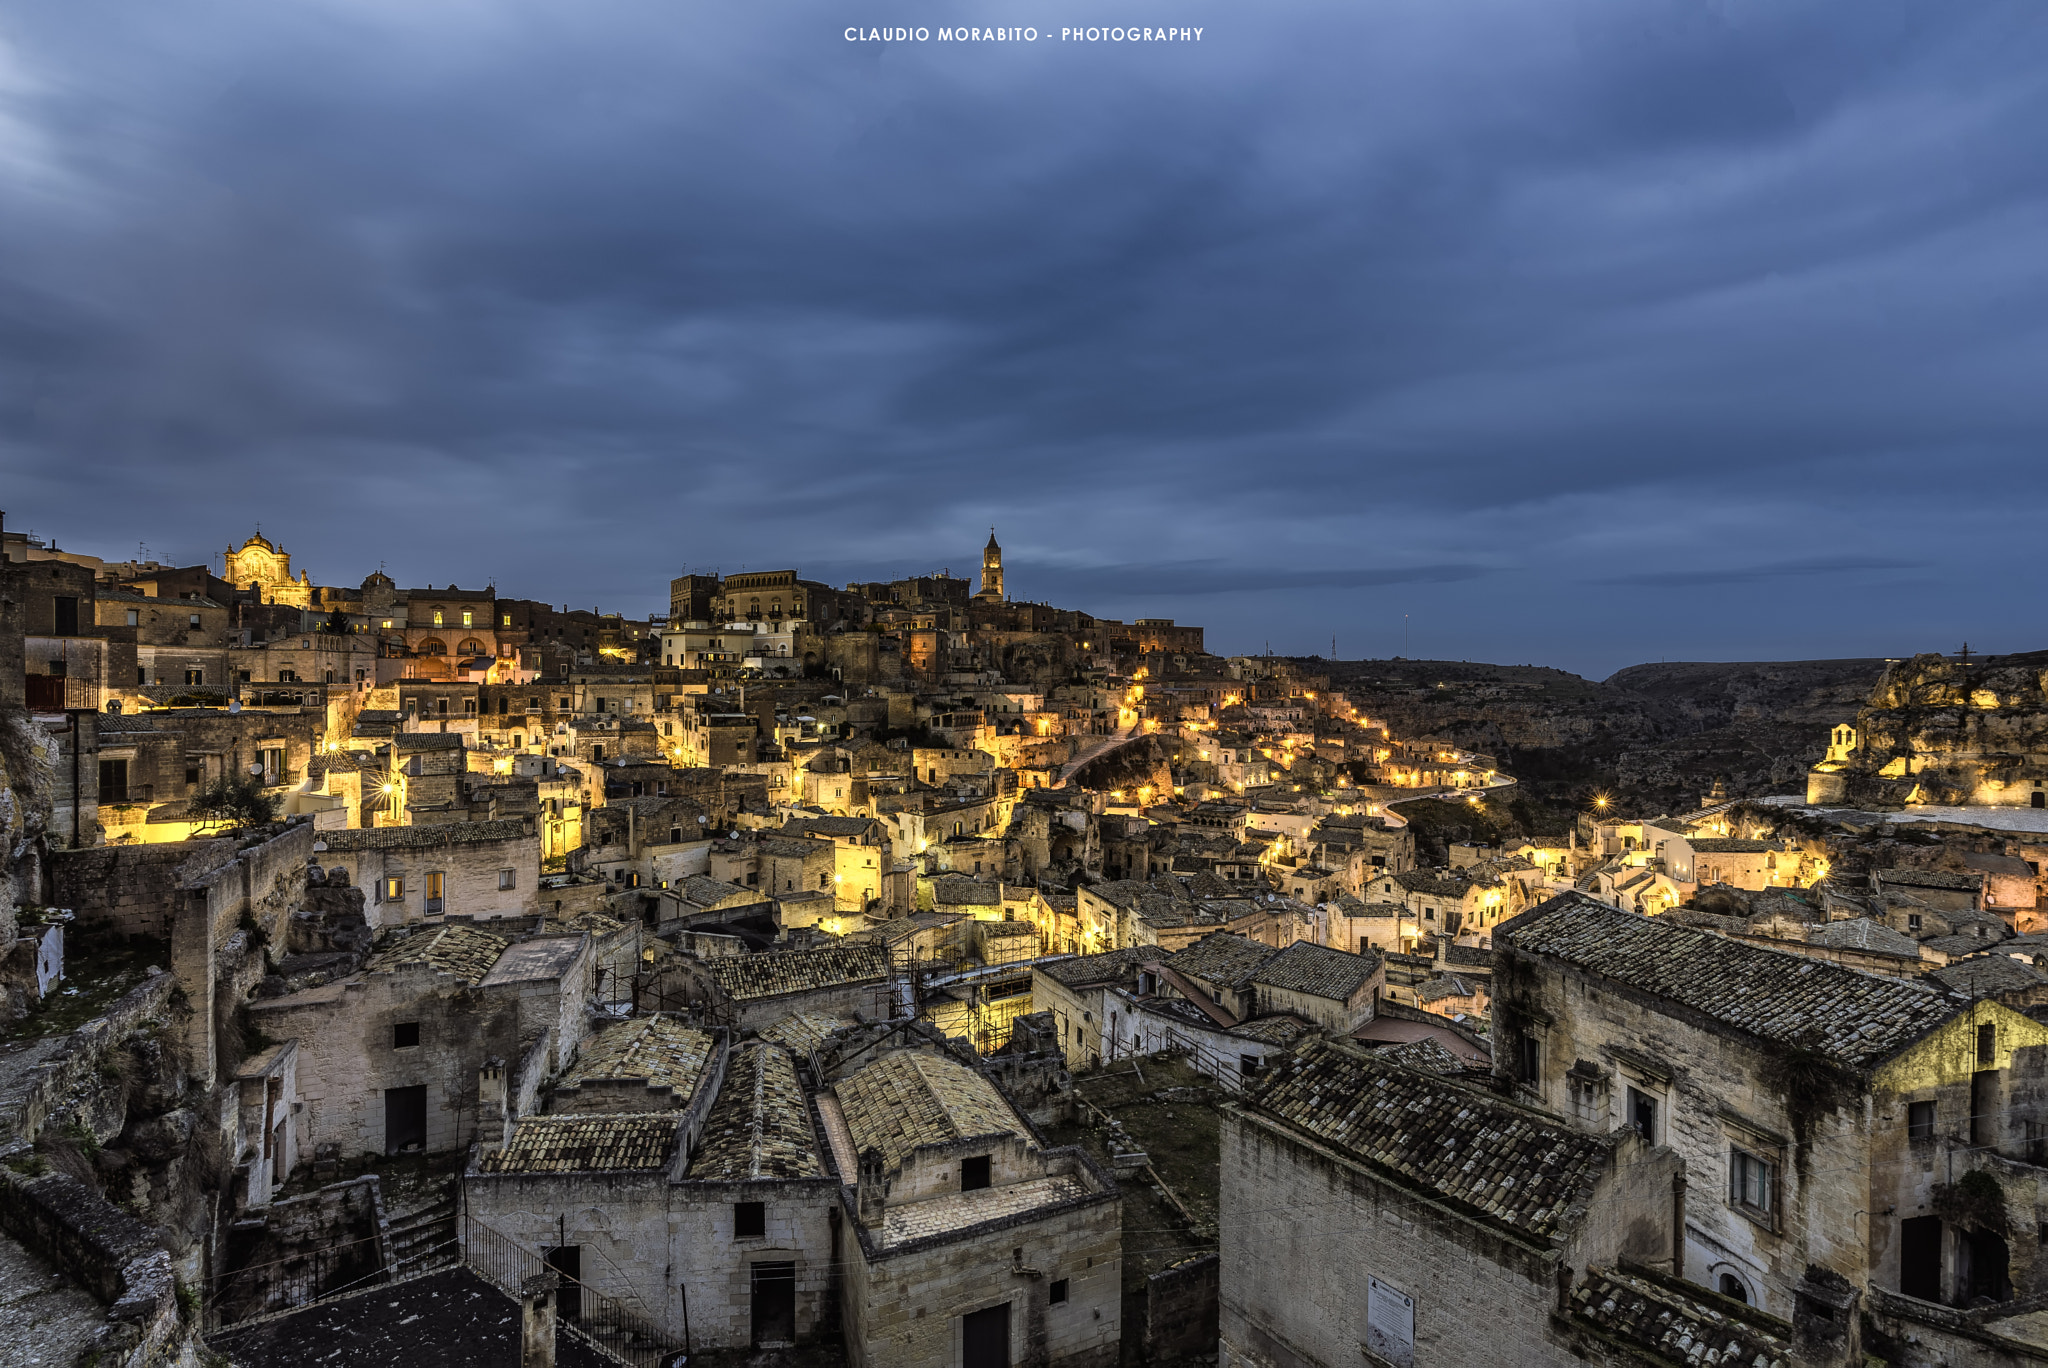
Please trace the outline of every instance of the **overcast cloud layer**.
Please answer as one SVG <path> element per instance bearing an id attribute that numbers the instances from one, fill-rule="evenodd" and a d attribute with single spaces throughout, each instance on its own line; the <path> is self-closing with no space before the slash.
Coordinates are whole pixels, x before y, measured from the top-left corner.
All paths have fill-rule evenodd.
<path id="1" fill-rule="evenodd" d="M 525 0 L 193 0 L 167 5 L 0 5 L 0 507 L 70 549 L 196 562 L 261 524 L 320 582 L 353 583 L 382 563 L 404 584 L 495 581 L 503 592 L 638 613 L 663 610 L 672 573 L 790 566 L 831 581 L 974 566 L 996 523 L 1016 597 L 1207 624 L 1213 649 L 1390 654 L 1409 654 L 1556 664 L 1596 675 L 1642 659 L 1745 659 L 2048 647 L 2037 567 L 2048 508 L 2048 14 L 2038 3 L 1560 0 L 1066 0 L 1043 2 Z M 1036 44 L 848 44 L 846 23 L 1038 25 Z M 1062 23 L 1202 25 L 1199 45 L 1062 45 Z"/>

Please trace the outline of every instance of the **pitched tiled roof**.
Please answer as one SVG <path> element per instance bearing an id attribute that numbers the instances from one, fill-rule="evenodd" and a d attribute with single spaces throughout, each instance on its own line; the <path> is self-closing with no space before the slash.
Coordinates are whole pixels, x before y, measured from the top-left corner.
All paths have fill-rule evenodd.
<path id="1" fill-rule="evenodd" d="M 1880 887 L 1887 885 L 1944 890 L 1974 892 L 1982 887 L 1983 873 L 1959 873 L 1929 869 L 1895 868 L 1874 871 L 1874 879 Z"/>
<path id="2" fill-rule="evenodd" d="M 1404 1181 L 1532 1235 L 1549 1236 L 1609 1159 L 1611 1141 L 1573 1129 L 1504 1100 L 1390 1063 L 1348 1046 L 1319 1041 L 1281 1066 L 1248 1105 Z"/>
<path id="3" fill-rule="evenodd" d="M 1382 1048 L 1376 1052 L 1376 1057 L 1422 1072 L 1438 1074 L 1460 1074 L 1466 1069 L 1466 1062 L 1431 1035 Z"/>
<path id="4" fill-rule="evenodd" d="M 834 1033 L 853 1024 L 850 1020 L 819 1012 L 797 1012 L 784 1017 L 759 1030 L 760 1038 L 791 1050 L 798 1054 L 807 1054 L 819 1047 Z"/>
<path id="5" fill-rule="evenodd" d="M 1417 991 L 1418 1001 L 1433 1002 L 1449 998 L 1474 997 L 1474 989 L 1467 981 L 1455 975 L 1441 975 L 1430 978 Z"/>
<path id="6" fill-rule="evenodd" d="M 482 1172 L 527 1173 L 660 1169 L 666 1163 L 675 1143 L 680 1122 L 676 1112 L 593 1115 L 542 1115 L 518 1121 L 510 1142 L 502 1149 L 485 1154 L 478 1164 Z"/>
<path id="7" fill-rule="evenodd" d="M 672 1017 L 650 1016 L 611 1026 L 584 1044 L 576 1062 L 560 1079 L 563 1087 L 575 1087 L 595 1079 L 642 1079 L 651 1087 L 672 1087 L 680 1103 L 691 1096 L 715 1045 L 710 1034 L 687 1027 Z"/>
<path id="8" fill-rule="evenodd" d="M 1004 1098 L 988 1080 L 958 1062 L 922 1051 L 899 1050 L 888 1054 L 837 1084 L 835 1090 L 858 1153 L 874 1146 L 882 1152 L 886 1169 L 895 1170 L 919 1147 L 976 1137 L 1027 1133 Z"/>
<path id="9" fill-rule="evenodd" d="M 1296 1016 L 1284 1013 L 1260 1017 L 1240 1023 L 1229 1030 L 1232 1035 L 1280 1048 L 1290 1047 L 1304 1035 L 1312 1033 L 1316 1028 L 1310 1023 Z"/>
<path id="10" fill-rule="evenodd" d="M 1266 959 L 1253 973 L 1251 980 L 1255 984 L 1304 993 L 1338 1001 L 1346 1001 L 1369 982 L 1380 965 L 1377 957 L 1352 953 L 1299 940 Z"/>
<path id="11" fill-rule="evenodd" d="M 1759 853 L 1783 851 L 1783 842 L 1735 838 L 1697 838 L 1687 841 L 1695 853 L 1714 854 Z"/>
<path id="12" fill-rule="evenodd" d="M 688 1177 L 711 1181 L 826 1177 L 810 1123 L 808 1104 L 789 1053 L 776 1045 L 751 1041 L 732 1050 L 721 1090 L 706 1120 L 700 1144 Z"/>
<path id="13" fill-rule="evenodd" d="M 1210 933 L 1160 962 L 1182 974 L 1233 987 L 1249 982 L 1260 966 L 1277 953 L 1273 948 L 1232 932 L 1221 931 Z"/>
<path id="14" fill-rule="evenodd" d="M 850 983 L 874 982 L 886 978 L 890 970 L 887 948 L 871 942 L 848 941 L 814 949 L 719 957 L 707 960 L 704 967 L 716 983 L 735 1001 L 746 1001 Z"/>
<path id="15" fill-rule="evenodd" d="M 1858 918 L 1832 922 L 1810 934 L 1809 942 L 1836 948 L 1850 948 L 1917 959 L 1921 950 L 1918 943 L 1877 921 Z"/>
<path id="16" fill-rule="evenodd" d="M 453 822 L 416 826 L 328 830 L 317 833 L 317 839 L 330 852 L 350 852 L 379 849 L 442 847 L 510 840 L 531 835 L 523 819 L 479 822 Z"/>
<path id="17" fill-rule="evenodd" d="M 1393 875 L 1393 880 L 1400 887 L 1410 892 L 1449 898 L 1463 898 L 1472 884 L 1460 875 L 1449 871 L 1411 870 Z"/>
<path id="18" fill-rule="evenodd" d="M 743 897 L 755 901 L 763 901 L 763 895 L 757 890 L 751 890 L 738 885 L 717 880 L 701 875 L 691 875 L 671 885 L 670 891 L 680 899 L 700 907 L 715 907 L 730 900 Z"/>
<path id="19" fill-rule="evenodd" d="M 1787 1335 L 1768 1330 L 1749 1317 L 1738 1317 L 1706 1297 L 1684 1293 L 1663 1282 L 1608 1269 L 1592 1269 L 1570 1300 L 1573 1311 L 1609 1335 L 1652 1352 L 1657 1361 L 1678 1364 L 1720 1364 L 1750 1368 L 1782 1368 L 1792 1360 Z"/>
<path id="20" fill-rule="evenodd" d="M 1133 978 L 1139 965 L 1157 955 L 1156 947 L 1133 946 L 1107 952 L 1038 964 L 1034 968 L 1070 988 L 1118 982 Z"/>
<path id="21" fill-rule="evenodd" d="M 456 976 L 473 986 L 481 982 L 510 943 L 507 937 L 461 923 L 447 923 L 391 940 L 373 954 L 366 967 L 372 972 L 390 972 L 422 964 Z"/>
<path id="22" fill-rule="evenodd" d="M 1958 961 L 1931 972 L 1929 977 L 1956 991 L 1974 998 L 2048 984 L 2048 974 L 2031 964 L 2002 953 L 1989 953 Z"/>
<path id="23" fill-rule="evenodd" d="M 1566 893 L 1496 928 L 1495 946 L 1555 958 L 1672 1001 L 1768 1041 L 1818 1051 L 1843 1064 L 1862 1069 L 1889 1057 L 1961 1010 L 1964 1000 L 1939 987 L 1879 977 L 1801 956 L 1749 945 L 1671 922 L 1618 910 L 1577 893 Z"/>

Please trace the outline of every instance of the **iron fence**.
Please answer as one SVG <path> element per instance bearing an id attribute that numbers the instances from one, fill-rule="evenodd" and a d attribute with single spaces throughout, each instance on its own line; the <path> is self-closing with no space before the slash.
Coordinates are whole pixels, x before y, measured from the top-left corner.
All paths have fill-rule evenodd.
<path id="1" fill-rule="evenodd" d="M 684 1362 L 687 1356 L 639 1312 L 591 1286 L 465 1212 L 463 1248 L 464 1262 L 481 1276 L 510 1295 L 519 1297 L 528 1278 L 546 1272 L 555 1272 L 560 1284 L 556 1302 L 559 1327 L 600 1353 L 630 1368 L 666 1368 Z"/>
<path id="2" fill-rule="evenodd" d="M 218 1329 L 350 1294 L 389 1279 L 376 1238 L 372 1236 L 229 1270 L 214 1279 L 209 1300 L 210 1327 Z"/>

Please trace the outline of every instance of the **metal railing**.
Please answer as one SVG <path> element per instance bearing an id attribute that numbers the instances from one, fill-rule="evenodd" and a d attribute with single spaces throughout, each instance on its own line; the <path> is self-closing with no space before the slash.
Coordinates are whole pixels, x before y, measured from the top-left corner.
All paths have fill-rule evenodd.
<path id="1" fill-rule="evenodd" d="M 215 1330 L 339 1297 L 389 1280 L 375 1235 L 329 1247 L 311 1250 L 258 1264 L 245 1265 L 215 1277 L 209 1300 L 209 1323 Z"/>
<path id="2" fill-rule="evenodd" d="M 80 677 L 31 674 L 25 676 L 26 702 L 30 710 L 51 711 L 86 710 L 97 711 L 100 705 L 100 688 L 95 680 Z"/>
<path id="3" fill-rule="evenodd" d="M 681 1348 L 668 1342 L 663 1332 L 636 1310 L 552 1266 L 544 1258 L 465 1212 L 463 1227 L 463 1263 L 510 1296 L 519 1297 L 528 1278 L 552 1270 L 561 1280 L 556 1302 L 559 1328 L 603 1355 L 630 1368 L 663 1368 L 677 1360 Z"/>

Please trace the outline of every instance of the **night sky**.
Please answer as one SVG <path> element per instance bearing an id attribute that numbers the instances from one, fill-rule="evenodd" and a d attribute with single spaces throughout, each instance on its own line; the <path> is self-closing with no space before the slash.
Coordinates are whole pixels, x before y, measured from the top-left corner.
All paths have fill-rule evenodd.
<path id="1" fill-rule="evenodd" d="M 261 526 L 320 582 L 354 584 L 382 563 L 402 585 L 496 582 L 501 592 L 638 614 L 663 611 L 671 574 L 789 567 L 830 582 L 975 568 L 991 522 L 1005 545 L 1012 596 L 1207 625 L 1211 649 L 1382 655 L 1408 655 L 1554 664 L 1597 676 L 1639 660 L 1792 658 L 2048 646 L 2048 196 L 2048 12 L 2038 2 L 1299 0 L 574 0 L 181 0 L 166 4 L 0 4 L 0 508 L 70 550 L 194 563 Z M 1063 24 L 1202 25 L 1200 44 L 1061 43 Z M 1037 42 L 938 43 L 939 25 L 1035 25 Z M 926 25 L 927 43 L 847 43 L 847 24 Z"/>

